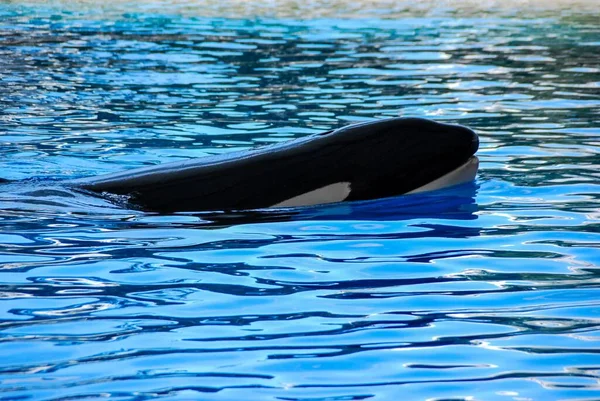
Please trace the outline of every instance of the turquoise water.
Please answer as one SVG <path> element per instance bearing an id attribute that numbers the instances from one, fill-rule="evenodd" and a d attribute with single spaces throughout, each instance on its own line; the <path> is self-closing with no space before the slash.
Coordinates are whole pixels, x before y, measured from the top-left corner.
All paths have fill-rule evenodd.
<path id="1" fill-rule="evenodd" d="M 399 11 L 392 15 L 353 3 L 351 12 L 313 15 L 301 8 L 285 13 L 234 9 L 154 3 L 126 12 L 118 8 L 97 9 L 86 2 L 28 6 L 5 2 L 0 7 L 0 177 L 21 181 L 0 186 L 0 400 L 156 399 L 345 401 L 350 400 L 600 400 L 600 224 L 600 14 L 569 7 L 532 14 L 524 10 L 470 13 Z M 124 199 L 95 197 L 69 191 L 53 180 L 91 175 L 241 149 L 298 137 L 359 121 L 401 115 L 465 124 L 479 132 L 481 168 L 476 183 L 427 195 L 276 212 L 155 215 L 131 209 Z"/>

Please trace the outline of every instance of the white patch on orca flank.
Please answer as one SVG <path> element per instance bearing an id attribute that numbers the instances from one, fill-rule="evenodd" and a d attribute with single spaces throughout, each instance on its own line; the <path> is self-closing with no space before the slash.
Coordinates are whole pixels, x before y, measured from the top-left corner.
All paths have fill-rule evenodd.
<path id="1" fill-rule="evenodd" d="M 340 182 L 331 184 L 302 194 L 283 201 L 270 207 L 293 207 L 313 205 L 330 203 L 341 202 L 347 198 L 351 191 L 350 182 Z"/>
<path id="2" fill-rule="evenodd" d="M 457 185 L 474 180 L 479 166 L 479 159 L 475 156 L 473 156 L 464 164 L 452 171 L 422 186 L 407 193 L 407 194 L 411 194 L 435 190 Z"/>

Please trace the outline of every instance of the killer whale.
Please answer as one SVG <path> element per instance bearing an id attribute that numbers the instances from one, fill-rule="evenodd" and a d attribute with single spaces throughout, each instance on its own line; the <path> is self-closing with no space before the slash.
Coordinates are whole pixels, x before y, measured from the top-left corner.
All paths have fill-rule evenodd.
<path id="1" fill-rule="evenodd" d="M 474 155 L 478 148 L 479 141 L 475 132 L 464 126 L 441 123 L 419 118 L 392 118 L 355 124 L 278 144 L 242 151 L 136 169 L 115 173 L 66 181 L 66 185 L 88 191 L 129 196 L 129 202 L 145 210 L 161 213 L 212 210 L 243 210 L 276 207 L 293 207 L 347 201 L 368 200 L 437 189 L 473 180 L 477 170 L 477 159 Z"/>

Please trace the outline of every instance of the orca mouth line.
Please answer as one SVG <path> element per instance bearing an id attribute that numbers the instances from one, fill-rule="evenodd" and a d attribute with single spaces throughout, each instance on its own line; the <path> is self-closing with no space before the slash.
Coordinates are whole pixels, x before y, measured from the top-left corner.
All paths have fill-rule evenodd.
<path id="1" fill-rule="evenodd" d="M 322 133 L 264 147 L 136 169 L 92 177 L 81 178 L 61 182 L 71 188 L 109 195 L 126 195 L 132 206 L 143 210 L 162 213 L 264 209 L 315 205 L 348 201 L 361 201 L 430 191 L 460 184 L 475 179 L 479 160 L 474 156 L 479 144 L 477 133 L 464 126 L 440 123 L 420 118 L 392 118 L 354 124 Z"/>

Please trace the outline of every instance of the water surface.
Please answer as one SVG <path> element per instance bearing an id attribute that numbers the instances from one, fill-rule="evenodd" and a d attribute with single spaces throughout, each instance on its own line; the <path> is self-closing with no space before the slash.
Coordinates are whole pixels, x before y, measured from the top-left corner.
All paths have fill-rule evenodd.
<path id="1" fill-rule="evenodd" d="M 300 4 L 268 10 L 253 1 L 234 6 L 154 2 L 96 7 L 89 3 L 0 3 L 0 177 L 21 181 L 0 187 L 0 400 L 155 399 L 348 401 L 352 400 L 600 400 L 600 275 L 599 271 L 600 163 L 600 13 L 576 5 L 546 9 L 449 10 L 443 6 L 379 8 L 361 1 L 339 13 L 339 3 L 313 8 Z M 94 197 L 64 189 L 54 181 L 243 149 L 303 136 L 355 122 L 401 115 L 469 125 L 481 135 L 481 171 L 475 184 L 425 195 L 268 213 L 195 213 L 168 215 L 147 214 L 127 206 L 126 199 Z"/>

